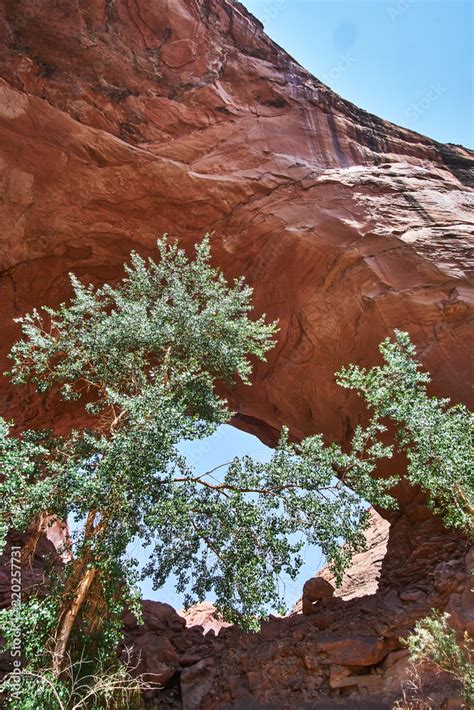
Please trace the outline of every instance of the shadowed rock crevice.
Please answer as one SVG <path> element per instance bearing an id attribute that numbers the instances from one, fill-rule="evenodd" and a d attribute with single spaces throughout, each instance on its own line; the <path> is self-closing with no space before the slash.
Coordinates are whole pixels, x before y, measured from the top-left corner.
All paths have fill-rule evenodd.
<path id="1" fill-rule="evenodd" d="M 188 628 L 182 627 L 177 635 L 172 631 L 165 632 L 176 650 L 181 667 L 180 682 L 183 707 L 208 709 L 249 707 L 290 709 L 296 707 L 319 708 L 329 701 L 337 707 L 367 707 L 363 701 L 378 703 L 373 707 L 390 708 L 401 696 L 403 683 L 411 681 L 412 667 L 402 641 L 418 619 L 428 614 L 433 607 L 449 609 L 460 637 L 465 630 L 473 631 L 474 613 L 471 586 L 472 549 L 466 558 L 469 545 L 446 530 L 433 518 L 416 523 L 403 516 L 393 523 L 388 542 L 389 524 L 372 511 L 372 525 L 367 534 L 367 551 L 357 556 L 345 576 L 342 587 L 333 591 L 330 572 L 324 569 L 304 586 L 321 598 L 303 615 L 300 603 L 287 618 L 270 617 L 259 634 L 244 634 L 234 627 L 219 628 L 211 606 L 205 605 L 187 613 Z M 436 708 L 457 697 L 459 689 L 446 675 L 433 674 L 432 670 L 425 669 L 420 681 Z M 140 646 L 151 667 L 162 657 L 140 641 Z M 127 632 L 126 638 L 146 638 L 148 631 L 137 628 L 135 632 Z M 161 613 L 162 605 L 146 601 L 145 606 L 153 614 Z M 383 555 L 387 545 L 393 548 L 391 557 Z"/>
<path id="2" fill-rule="evenodd" d="M 402 641 L 418 619 L 428 614 L 433 607 L 449 610 L 459 635 L 466 631 L 474 633 L 474 595 L 471 589 L 474 548 L 448 531 L 433 517 L 419 522 L 402 515 L 392 523 L 390 539 L 388 523 L 371 511 L 372 524 L 367 533 L 367 551 L 356 556 L 341 585 L 332 595 L 331 574 L 326 568 L 318 573 L 319 582 L 310 579 L 308 587 L 317 588 L 319 599 L 309 614 L 302 614 L 299 604 L 287 618 L 270 617 L 258 634 L 246 634 L 218 619 L 211 604 L 198 605 L 183 613 L 177 612 L 167 603 L 143 601 L 143 624 L 139 626 L 133 614 L 124 613 L 124 639 L 118 653 L 127 658 L 126 647 L 132 650 L 131 657 L 138 671 L 160 682 L 163 690 L 147 692 L 145 701 L 151 707 L 191 710 L 215 710 L 247 707 L 280 709 L 333 707 L 362 707 L 393 708 L 393 703 L 401 697 L 403 683 L 410 682 L 412 670 Z M 448 676 L 436 674 L 426 667 L 420 681 L 437 709 L 458 696 L 459 689 Z M 38 546 L 32 568 L 23 568 L 25 588 L 43 583 L 46 560 L 54 551 L 52 544 L 43 538 Z M 0 608 L 10 605 L 9 547 L 0 563 Z M 9 669 L 9 658 L 0 656 L 0 674 Z M 10 539 L 14 544 L 23 544 L 26 537 L 17 535 Z"/>

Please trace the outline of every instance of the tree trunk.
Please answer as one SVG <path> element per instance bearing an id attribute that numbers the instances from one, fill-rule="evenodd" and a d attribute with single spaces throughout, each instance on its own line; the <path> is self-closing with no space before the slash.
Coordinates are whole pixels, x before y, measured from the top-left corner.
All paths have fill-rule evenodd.
<path id="1" fill-rule="evenodd" d="M 67 648 L 70 635 L 77 617 L 86 599 L 97 572 L 95 568 L 87 568 L 83 574 L 77 586 L 73 597 L 68 608 L 63 612 L 56 636 L 53 654 L 53 666 L 54 672 L 58 675 L 62 672 Z"/>
<path id="2" fill-rule="evenodd" d="M 74 561 L 71 573 L 66 581 L 63 597 L 63 606 L 55 636 L 53 648 L 53 670 L 59 676 L 64 669 L 64 662 L 71 633 L 77 618 L 89 594 L 94 581 L 97 576 L 97 569 L 93 565 L 93 558 L 89 547 L 81 557 Z M 84 542 L 91 542 L 104 527 L 104 520 L 94 526 L 97 511 L 90 511 L 87 517 L 84 533 Z"/>

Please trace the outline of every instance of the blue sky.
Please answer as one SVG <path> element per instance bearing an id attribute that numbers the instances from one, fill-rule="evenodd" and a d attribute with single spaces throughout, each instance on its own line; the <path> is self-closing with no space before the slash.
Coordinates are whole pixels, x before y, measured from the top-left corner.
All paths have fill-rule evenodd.
<path id="1" fill-rule="evenodd" d="M 405 126 L 443 142 L 459 143 L 474 149 L 473 78 L 473 26 L 474 4 L 471 0 L 243 0 L 243 4 L 264 24 L 266 33 L 308 70 L 342 96 L 365 109 L 395 123 Z"/>
<path id="2" fill-rule="evenodd" d="M 457 0 L 444 1 L 421 0 L 330 0 L 245 0 L 245 5 L 264 23 L 267 33 L 305 67 L 337 92 L 357 105 L 382 117 L 445 142 L 460 143 L 473 148 L 472 25 L 473 4 Z M 225 425 L 209 440 L 184 446 L 183 451 L 190 457 L 198 472 L 203 472 L 236 456 L 251 455 L 261 460 L 267 460 L 271 452 L 258 439 Z M 286 600 L 290 606 L 299 598 L 303 584 L 323 563 L 321 554 L 316 548 L 305 548 L 306 563 L 295 583 L 284 579 Z M 161 590 L 154 591 L 149 580 L 142 584 L 143 597 L 165 601 L 180 609 L 183 600 L 174 590 L 172 579 Z M 145 556 L 138 543 L 129 550 L 143 560 Z"/>

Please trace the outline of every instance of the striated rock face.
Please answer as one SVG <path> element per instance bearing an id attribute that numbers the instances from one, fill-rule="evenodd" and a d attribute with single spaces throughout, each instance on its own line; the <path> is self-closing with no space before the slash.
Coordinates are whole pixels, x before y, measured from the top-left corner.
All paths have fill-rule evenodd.
<path id="1" fill-rule="evenodd" d="M 366 550 L 355 555 L 350 568 L 345 574 L 341 586 L 335 590 L 336 595 L 345 600 L 360 596 L 374 594 L 378 589 L 383 562 L 386 554 L 390 530 L 390 524 L 371 508 L 370 513 L 370 527 L 366 534 Z M 325 568 L 317 574 L 335 585 L 335 578 L 329 569 Z"/>
<path id="2" fill-rule="evenodd" d="M 468 248 L 473 229 L 472 153 L 460 147 L 441 144 L 377 118 L 343 100 L 306 71 L 265 35 L 260 24 L 240 3 L 227 0 L 164 0 L 135 4 L 119 0 L 6 0 L 0 7 L 0 150 L 2 200 L 0 204 L 0 319 L 2 324 L 1 363 L 18 332 L 11 319 L 42 303 L 54 304 L 69 295 L 68 273 L 71 269 L 84 280 L 114 280 L 131 249 L 153 254 L 155 239 L 165 231 L 189 245 L 209 230 L 213 232 L 215 259 L 229 275 L 244 273 L 255 288 L 255 309 L 281 321 L 279 340 L 266 365 L 257 365 L 253 388 L 239 387 L 231 394 L 239 425 L 273 442 L 283 422 L 297 438 L 320 430 L 330 437 L 344 438 L 359 418 L 360 402 L 333 382 L 333 372 L 352 361 L 374 364 L 379 341 L 395 327 L 407 329 L 418 345 L 422 362 L 433 372 L 435 392 L 467 403 L 470 342 L 471 285 L 468 280 Z M 26 423 L 57 421 L 65 428 L 73 415 L 52 403 L 44 410 L 30 396 L 5 390 L 3 413 Z M 407 503 L 411 495 L 400 490 L 400 502 Z"/>

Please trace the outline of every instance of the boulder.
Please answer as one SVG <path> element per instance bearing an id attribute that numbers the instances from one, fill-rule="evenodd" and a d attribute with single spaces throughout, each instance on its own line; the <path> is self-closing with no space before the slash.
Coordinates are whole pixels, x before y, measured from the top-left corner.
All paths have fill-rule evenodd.
<path id="1" fill-rule="evenodd" d="M 162 686 L 172 679 L 179 667 L 179 660 L 175 649 L 170 640 L 164 636 L 158 636 L 154 631 L 148 631 L 135 638 L 122 649 L 121 657 L 124 661 L 129 660 L 134 673 L 142 675 L 145 681 L 154 685 Z"/>
<path id="2" fill-rule="evenodd" d="M 372 637 L 355 635 L 339 636 L 328 633 L 326 635 L 321 634 L 316 644 L 318 651 L 322 651 L 327 654 L 327 659 L 321 662 L 346 666 L 370 666 L 376 664 L 381 661 L 388 652 L 385 641 L 382 637 Z"/>
<path id="3" fill-rule="evenodd" d="M 335 589 L 332 584 L 322 577 L 315 577 L 306 581 L 303 587 L 302 608 L 303 614 L 308 615 L 312 614 L 315 610 L 315 602 L 332 597 L 334 594 Z"/>
<path id="4" fill-rule="evenodd" d="M 202 659 L 201 661 L 185 669 L 181 673 L 181 688 L 182 706 L 183 710 L 199 710 L 202 700 L 212 687 L 216 670 L 213 659 Z"/>

